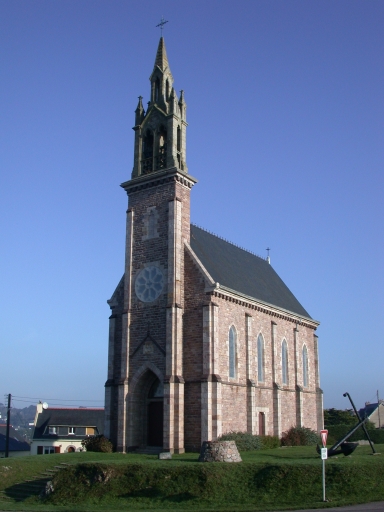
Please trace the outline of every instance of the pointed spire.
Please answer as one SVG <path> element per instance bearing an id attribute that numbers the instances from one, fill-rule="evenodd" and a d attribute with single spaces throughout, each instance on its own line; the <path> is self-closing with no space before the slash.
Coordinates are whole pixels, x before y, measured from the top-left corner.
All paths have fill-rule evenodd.
<path id="1" fill-rule="evenodd" d="M 164 39 L 165 38 L 161 37 L 159 43 L 157 51 L 155 63 L 155 67 L 158 66 L 163 72 L 168 67 L 169 69 L 169 65 L 166 50 Z"/>
<path id="2" fill-rule="evenodd" d="M 142 98 L 142 96 L 138 96 L 139 100 L 137 107 L 135 111 L 136 113 L 140 113 L 141 114 L 144 110 L 142 103 L 143 96 Z"/>
<path id="3" fill-rule="evenodd" d="M 142 120 L 143 120 L 145 113 L 142 103 L 142 96 L 139 96 L 139 101 L 137 107 L 135 111 L 135 122 L 136 126 L 140 124 L 141 124 Z"/>
<path id="4" fill-rule="evenodd" d="M 186 121 L 186 108 L 187 106 L 184 97 L 184 92 L 182 89 L 180 92 L 180 98 L 178 103 L 180 111 L 181 118 L 185 121 Z"/>
<path id="5" fill-rule="evenodd" d="M 169 113 L 171 114 L 178 113 L 179 108 L 178 107 L 178 99 L 174 88 L 172 87 L 169 99 Z"/>

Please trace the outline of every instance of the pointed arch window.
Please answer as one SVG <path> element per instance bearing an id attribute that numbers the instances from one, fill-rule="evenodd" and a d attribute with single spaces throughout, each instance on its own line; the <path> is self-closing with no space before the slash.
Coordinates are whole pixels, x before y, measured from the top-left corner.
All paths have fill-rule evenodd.
<path id="1" fill-rule="evenodd" d="M 181 149 L 181 130 L 179 125 L 177 128 L 177 151 L 180 151 Z"/>
<path id="2" fill-rule="evenodd" d="M 149 130 L 147 130 L 145 136 L 143 137 L 142 148 L 142 173 L 145 174 L 151 172 L 153 169 L 153 148 L 154 138 L 152 132 Z"/>
<path id="3" fill-rule="evenodd" d="M 234 326 L 232 326 L 229 331 L 229 377 L 231 378 L 235 378 L 236 376 L 236 349 L 237 335 L 236 330 Z"/>
<path id="4" fill-rule="evenodd" d="M 181 152 L 181 130 L 179 125 L 177 128 L 177 156 L 178 166 L 181 170 L 182 169 Z"/>
<path id="5" fill-rule="evenodd" d="M 166 99 L 168 102 L 169 98 L 169 82 L 167 78 L 166 83 Z"/>
<path id="6" fill-rule="evenodd" d="M 162 169 L 166 168 L 167 160 L 167 132 L 165 127 L 161 126 L 159 130 L 158 137 L 158 149 L 157 164 L 156 168 L 158 169 Z"/>
<path id="7" fill-rule="evenodd" d="M 286 340 L 283 340 L 282 345 L 282 383 L 285 385 L 289 384 L 288 383 L 288 351 L 287 344 Z"/>
<path id="8" fill-rule="evenodd" d="M 264 340 L 262 334 L 260 333 L 257 340 L 257 363 L 258 371 L 257 380 L 260 382 L 264 382 Z"/>
<path id="9" fill-rule="evenodd" d="M 308 387 L 309 382 L 308 375 L 308 354 L 306 345 L 303 346 L 302 354 L 303 374 L 303 385 L 304 387 Z"/>
<path id="10" fill-rule="evenodd" d="M 160 98 L 160 82 L 159 78 L 156 78 L 155 84 L 154 99 L 155 102 L 158 102 Z"/>

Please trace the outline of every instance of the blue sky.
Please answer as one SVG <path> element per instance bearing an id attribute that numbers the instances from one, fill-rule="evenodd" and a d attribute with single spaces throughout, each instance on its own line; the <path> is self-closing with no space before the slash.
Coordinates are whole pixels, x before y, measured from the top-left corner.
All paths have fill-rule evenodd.
<path id="1" fill-rule="evenodd" d="M 1 285 L 0 289 L 1 349 L 0 395 L 10 393 L 21 398 L 13 403 L 18 408 L 41 399 L 54 404 L 102 405 L 107 368 L 108 300 L 123 273 L 126 194 L 118 185 L 130 178 L 133 162 L 133 124 L 138 95 L 148 102 L 149 82 L 160 33 L 155 26 L 163 15 L 169 22 L 163 31 L 176 90 L 184 89 L 188 107 L 187 158 L 190 173 L 200 181 L 192 191 L 191 221 L 265 257 L 268 245 L 273 267 L 320 326 L 318 330 L 320 345 L 321 382 L 326 407 L 348 408 L 349 402 L 341 395 L 348 390 L 358 406 L 375 399 L 377 388 L 384 399 L 382 371 L 384 324 L 383 232 L 384 38 L 384 2 L 375 0 L 227 1 L 78 0 L 0 0 L 0 161 Z"/>

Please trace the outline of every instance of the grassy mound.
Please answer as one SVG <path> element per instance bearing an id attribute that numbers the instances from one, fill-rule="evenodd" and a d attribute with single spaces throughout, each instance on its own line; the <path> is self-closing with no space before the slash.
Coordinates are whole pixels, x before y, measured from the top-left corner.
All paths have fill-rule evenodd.
<path id="1" fill-rule="evenodd" d="M 271 510 L 321 506 L 322 487 L 321 474 L 321 463 L 318 457 L 311 456 L 312 460 L 297 460 L 288 452 L 296 449 L 285 449 L 286 457 L 273 463 L 245 462 L 238 464 L 180 463 L 176 464 L 160 463 L 156 464 L 134 463 L 117 464 L 95 463 L 79 464 L 57 473 L 53 481 L 54 492 L 45 499 L 46 505 L 86 505 L 98 508 L 162 510 L 166 509 L 227 510 Z M 343 458 L 327 462 L 327 497 L 332 500 L 333 505 L 338 504 L 383 500 L 384 460 L 368 456 L 360 460 Z"/>
<path id="2" fill-rule="evenodd" d="M 326 463 L 327 498 L 332 501 L 323 505 L 322 500 L 321 461 L 313 447 L 293 447 L 241 452 L 243 462 L 237 464 L 197 463 L 198 454 L 174 455 L 170 461 L 160 461 L 154 456 L 147 455 L 87 452 L 0 460 L 0 488 L 7 497 L 25 480 L 33 479 L 42 472 L 66 464 L 72 464 L 57 472 L 53 478 L 54 492 L 42 500 L 36 495 L 13 500 L 0 500 L 0 510 L 73 512 L 137 510 L 164 511 L 170 510 L 223 511 L 250 511 L 316 508 L 384 500 L 384 446 L 375 446 L 383 455 L 375 457 L 370 454 L 370 447 L 361 446 L 349 457 L 330 458 Z"/>

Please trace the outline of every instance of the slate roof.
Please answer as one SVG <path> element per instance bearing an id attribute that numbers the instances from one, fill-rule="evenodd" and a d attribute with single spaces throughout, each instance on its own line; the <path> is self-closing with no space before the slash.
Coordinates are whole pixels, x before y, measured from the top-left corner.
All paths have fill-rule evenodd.
<path id="1" fill-rule="evenodd" d="M 311 319 L 309 314 L 300 303 L 266 260 L 238 247 L 231 243 L 196 226 L 191 224 L 191 239 L 190 244 L 192 249 L 215 282 L 226 287 L 260 301 L 291 312 L 300 316 Z"/>
<path id="2" fill-rule="evenodd" d="M 30 451 L 30 446 L 28 442 L 24 441 L 17 431 L 16 432 L 12 426 L 10 428 L 9 447 L 9 451 Z M 0 452 L 4 452 L 6 443 L 6 424 L 0 426 Z"/>
<path id="3" fill-rule="evenodd" d="M 59 408 L 49 408 L 42 411 L 38 416 L 36 425 L 34 430 L 33 439 L 38 439 L 60 437 L 50 434 L 46 434 L 44 433 L 47 426 L 62 426 L 85 427 L 96 427 L 99 435 L 104 433 L 104 408 L 87 408 L 81 409 Z M 76 435 L 70 437 L 76 439 Z M 84 436 L 79 437 L 84 438 Z"/>
<path id="4" fill-rule="evenodd" d="M 371 416 L 376 409 L 377 409 L 379 404 L 377 403 L 370 403 L 372 404 L 368 404 L 363 408 L 362 408 L 358 411 L 361 418 L 367 417 Z"/>

